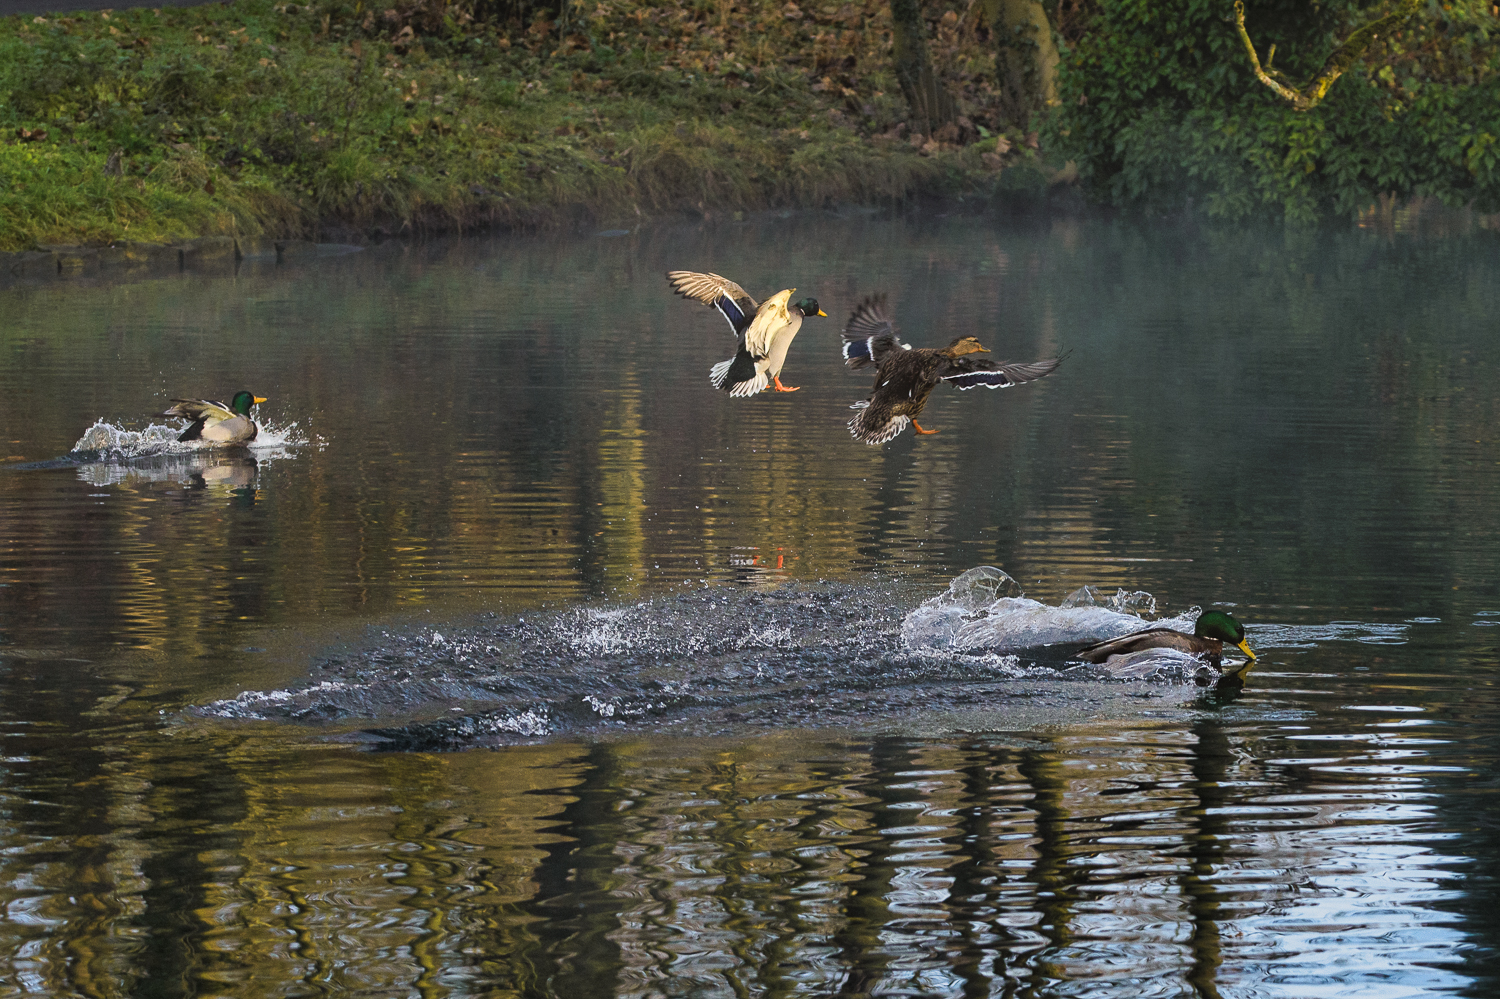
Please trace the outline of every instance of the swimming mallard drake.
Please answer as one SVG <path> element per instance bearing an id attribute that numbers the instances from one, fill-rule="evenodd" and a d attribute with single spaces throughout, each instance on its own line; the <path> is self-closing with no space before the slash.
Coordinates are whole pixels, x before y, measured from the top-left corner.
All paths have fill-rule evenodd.
<path id="1" fill-rule="evenodd" d="M 958 337 L 947 348 L 914 348 L 899 341 L 893 321 L 886 314 L 886 296 L 870 296 L 854 310 L 843 333 L 843 354 L 848 368 L 857 369 L 876 363 L 877 371 L 869 400 L 852 406 L 862 411 L 848 424 L 853 437 L 870 445 L 880 445 L 898 436 L 910 422 L 922 436 L 940 431 L 923 429 L 916 421 L 935 385 L 945 381 L 964 391 L 980 386 L 996 389 L 1040 379 L 1055 370 L 1062 358 L 1022 364 L 1007 364 L 969 356 L 977 352 L 989 352 L 974 336 Z"/>
<path id="2" fill-rule="evenodd" d="M 1075 653 L 1073 657 L 1092 663 L 1103 664 L 1113 658 L 1150 650 L 1169 649 L 1205 658 L 1215 667 L 1219 667 L 1224 644 L 1229 643 L 1238 647 L 1249 658 L 1246 667 L 1238 672 L 1244 673 L 1257 658 L 1248 645 L 1244 626 L 1231 615 L 1220 611 L 1208 611 L 1198 617 L 1192 635 L 1165 628 L 1149 629 L 1091 645 Z"/>
<path id="3" fill-rule="evenodd" d="M 735 282 L 716 274 L 685 271 L 668 271 L 666 276 L 674 291 L 682 296 L 703 302 L 716 309 L 726 318 L 739 341 L 735 357 L 711 367 L 711 384 L 737 398 L 753 396 L 770 386 L 779 392 L 798 391 L 797 387 L 784 386 L 778 378 L 790 345 L 797 334 L 804 317 L 827 316 L 811 296 L 790 304 L 790 297 L 797 289 L 787 289 L 777 293 L 760 305 Z"/>
<path id="4" fill-rule="evenodd" d="M 249 414 L 252 407 L 268 400 L 247 391 L 240 391 L 234 395 L 229 406 L 214 400 L 172 399 L 174 405 L 160 415 L 167 417 L 179 417 L 193 421 L 177 439 L 181 442 L 204 440 L 216 444 L 248 444 L 256 438 L 259 428 Z"/>

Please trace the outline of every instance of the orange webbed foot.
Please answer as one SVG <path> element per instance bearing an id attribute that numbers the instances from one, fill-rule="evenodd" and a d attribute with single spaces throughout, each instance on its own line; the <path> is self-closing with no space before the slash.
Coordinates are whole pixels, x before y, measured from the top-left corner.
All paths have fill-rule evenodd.
<path id="1" fill-rule="evenodd" d="M 800 387 L 793 387 L 783 386 L 778 375 L 773 377 L 773 382 L 775 391 L 782 392 L 794 392 L 800 390 Z"/>
<path id="2" fill-rule="evenodd" d="M 912 423 L 916 433 L 920 435 L 930 435 L 939 433 L 941 431 L 936 429 L 930 430 L 923 429 L 914 419 Z"/>

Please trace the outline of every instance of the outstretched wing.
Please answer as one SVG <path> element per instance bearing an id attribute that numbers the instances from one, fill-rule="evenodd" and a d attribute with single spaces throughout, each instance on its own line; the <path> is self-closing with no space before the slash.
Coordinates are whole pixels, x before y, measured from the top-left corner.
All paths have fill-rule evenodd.
<path id="1" fill-rule="evenodd" d="M 882 294 L 869 296 L 854 309 L 843 331 L 843 356 L 849 369 L 859 369 L 872 363 L 878 364 L 883 356 L 892 350 L 901 349 L 910 350 L 910 346 L 900 342 L 893 322 L 886 313 L 887 297 Z"/>
<path id="2" fill-rule="evenodd" d="M 966 390 L 982 386 L 991 389 L 1003 388 L 1039 379 L 1053 372 L 1061 362 L 1062 358 L 1026 363 L 1004 363 L 975 358 L 971 355 L 965 355 L 946 362 L 937 372 L 939 378 L 961 390 Z"/>
<path id="3" fill-rule="evenodd" d="M 684 297 L 703 302 L 717 309 L 729 322 L 732 332 L 737 336 L 741 335 L 753 319 L 757 310 L 757 302 L 736 283 L 717 274 L 686 271 L 668 271 L 666 277 L 673 290 Z"/>

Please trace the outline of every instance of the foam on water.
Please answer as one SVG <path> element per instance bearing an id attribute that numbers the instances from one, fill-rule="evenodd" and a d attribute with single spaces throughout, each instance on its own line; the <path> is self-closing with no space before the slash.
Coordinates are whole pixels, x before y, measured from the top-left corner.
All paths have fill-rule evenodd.
<path id="1" fill-rule="evenodd" d="M 1101 668 L 1071 661 L 1067 647 L 1161 625 L 1190 631 L 1198 612 L 1148 621 L 1156 603 L 1149 593 L 1083 588 L 1055 607 L 1028 599 L 1002 570 L 980 566 L 954 579 L 946 591 L 903 613 L 912 600 L 896 590 L 835 584 L 790 584 L 772 592 L 711 588 L 612 607 L 569 608 L 504 619 L 492 614 L 479 624 L 383 631 L 362 649 L 321 659 L 306 682 L 282 690 L 250 691 L 196 708 L 194 714 L 222 718 L 397 726 L 368 730 L 389 746 L 417 749 L 442 749 L 619 729 L 711 733 L 730 729 L 818 727 L 885 728 L 907 719 L 963 708 L 1007 717 L 1080 698 L 1091 680 L 1118 690 L 1120 681 L 1149 682 L 1156 697 L 1187 703 L 1220 675 L 1195 657 L 1161 649 Z M 1403 641 L 1407 626 L 1336 622 L 1321 626 L 1254 625 L 1252 640 L 1259 648 L 1301 647 L 1326 641 Z"/>
<path id="2" fill-rule="evenodd" d="M 177 440 L 183 427 L 153 423 L 141 430 L 130 430 L 100 418 L 73 445 L 72 454 L 81 460 L 112 461 L 172 454 L 191 454 L 215 449 L 217 445 L 205 440 L 182 442 Z M 309 441 L 296 422 L 281 426 L 261 421 L 256 439 L 248 447 L 260 461 L 280 449 L 305 445 Z"/>
<path id="3" fill-rule="evenodd" d="M 80 479 L 98 487 L 133 482 L 180 481 L 199 479 L 240 487 L 253 483 L 257 469 L 293 456 L 294 449 L 309 444 L 308 437 L 295 422 L 282 426 L 262 422 L 256 440 L 248 446 L 223 447 L 204 441 L 178 442 L 181 428 L 154 423 L 135 431 L 100 419 L 82 435 L 68 455 L 48 465 L 77 465 Z"/>
<path id="4" fill-rule="evenodd" d="M 939 648 L 960 651 L 981 649 L 1002 652 L 1073 643 L 1078 644 L 1102 641 L 1155 626 L 1191 631 L 1201 609 L 1194 607 L 1175 617 L 1151 621 L 1140 614 L 1156 612 L 1155 598 L 1141 591 L 1106 594 L 1093 587 L 1083 587 L 1055 607 L 1025 597 L 1017 583 L 1000 569 L 983 565 L 954 578 L 946 592 L 924 602 L 904 618 L 901 629 L 902 640 L 908 648 Z"/>

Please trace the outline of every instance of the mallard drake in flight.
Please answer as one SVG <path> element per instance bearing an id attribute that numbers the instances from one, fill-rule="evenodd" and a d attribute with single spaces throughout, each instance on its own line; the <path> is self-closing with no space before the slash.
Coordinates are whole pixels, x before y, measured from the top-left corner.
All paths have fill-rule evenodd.
<path id="1" fill-rule="evenodd" d="M 227 408 L 222 402 L 207 400 L 173 399 L 174 405 L 160 415 L 167 417 L 179 417 L 193 421 L 177 439 L 181 442 L 204 440 L 216 444 L 248 444 L 256 438 L 259 428 L 249 414 L 252 407 L 268 400 L 247 391 L 236 392 Z"/>
<path id="2" fill-rule="evenodd" d="M 963 391 L 981 386 L 996 389 L 1032 381 L 1048 375 L 1059 365 L 1061 358 L 1021 364 L 973 358 L 973 353 L 988 352 L 974 336 L 958 337 L 946 348 L 914 348 L 899 341 L 893 321 L 886 314 L 886 296 L 870 296 L 853 311 L 843 334 L 845 364 L 852 369 L 878 365 L 873 388 L 868 400 L 852 406 L 862 411 L 848 424 L 854 438 L 871 445 L 880 445 L 898 436 L 910 423 L 921 436 L 940 432 L 922 428 L 916 421 L 936 384 L 945 381 Z"/>
<path id="3" fill-rule="evenodd" d="M 1236 646 L 1249 658 L 1243 673 L 1256 658 L 1248 645 L 1244 626 L 1231 615 L 1220 611 L 1208 611 L 1198 617 L 1192 635 L 1165 628 L 1149 629 L 1091 645 L 1075 653 L 1073 657 L 1095 664 L 1103 664 L 1112 658 L 1150 650 L 1170 649 L 1205 658 L 1215 667 L 1219 666 L 1225 642 Z"/>
<path id="4" fill-rule="evenodd" d="M 711 367 L 711 384 L 737 398 L 752 396 L 770 387 L 779 392 L 791 392 L 799 389 L 783 385 L 778 378 L 788 350 L 805 316 L 825 316 L 816 299 L 809 297 L 791 304 L 790 297 L 797 289 L 787 289 L 777 293 L 760 305 L 735 282 L 716 274 L 685 271 L 668 271 L 666 276 L 673 290 L 684 297 L 703 302 L 716 309 L 726 318 L 739 341 L 735 357 Z"/>

